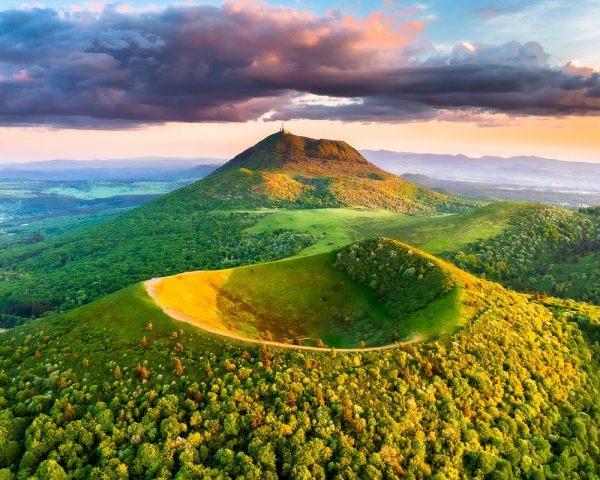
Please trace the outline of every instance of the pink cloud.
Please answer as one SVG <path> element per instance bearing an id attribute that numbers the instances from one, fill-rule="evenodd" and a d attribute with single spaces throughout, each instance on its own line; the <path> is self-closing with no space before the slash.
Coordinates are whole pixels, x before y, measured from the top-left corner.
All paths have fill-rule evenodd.
<path id="1" fill-rule="evenodd" d="M 29 82 L 31 79 L 26 69 L 22 69 L 12 75 L 12 79 L 17 82 Z"/>

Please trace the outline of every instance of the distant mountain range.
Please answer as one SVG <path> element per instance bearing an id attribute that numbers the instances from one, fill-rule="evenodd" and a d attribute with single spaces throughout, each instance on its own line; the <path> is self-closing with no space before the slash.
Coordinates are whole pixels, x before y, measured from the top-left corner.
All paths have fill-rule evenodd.
<path id="1" fill-rule="evenodd" d="M 503 157 L 487 156 L 478 158 L 460 155 L 399 152 L 384 150 L 361 150 L 365 158 L 380 168 L 398 175 L 412 174 L 425 175 L 431 179 L 511 186 L 546 187 L 545 191 L 553 188 L 568 189 L 559 193 L 583 194 L 600 192 L 600 163 L 571 162 L 532 156 Z M 22 163 L 0 164 L 0 180 L 92 181 L 97 180 L 117 181 L 156 180 L 172 181 L 189 178 L 202 178 L 226 162 L 221 158 L 141 157 L 120 159 L 83 161 L 75 160 L 56 160 Z M 421 183 L 426 186 L 435 188 L 440 186 Z"/>
<path id="2" fill-rule="evenodd" d="M 575 188 L 566 187 L 534 186 L 494 183 L 437 179 L 421 174 L 408 174 L 400 175 L 405 179 L 433 190 L 483 201 L 514 201 L 539 202 L 564 208 L 574 209 L 596 205 L 600 205 L 600 190 L 595 191 L 589 190 L 579 190 Z"/>
<path id="3" fill-rule="evenodd" d="M 600 192 L 600 163 L 569 162 L 532 156 L 505 157 L 487 156 L 476 158 L 460 155 L 407 153 L 382 150 L 364 150 L 362 155 L 381 168 L 399 175 L 408 174 L 420 174 L 437 179 L 496 184 L 503 184 L 527 186 L 541 186 L 574 189 L 580 194 L 584 190 Z"/>
<path id="4" fill-rule="evenodd" d="M 68 181 L 171 181 L 188 178 L 201 178 L 209 174 L 221 164 L 222 160 L 206 158 L 185 158 L 144 157 L 140 158 L 80 161 L 76 160 L 56 160 L 21 163 L 16 163 L 0 165 L 0 180 L 25 180 Z"/>

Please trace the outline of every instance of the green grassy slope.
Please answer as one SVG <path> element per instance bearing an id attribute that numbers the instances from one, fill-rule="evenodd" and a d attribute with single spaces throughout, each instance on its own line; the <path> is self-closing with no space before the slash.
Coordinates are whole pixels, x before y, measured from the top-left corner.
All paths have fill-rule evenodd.
<path id="1" fill-rule="evenodd" d="M 541 303 L 490 282 L 479 283 L 478 318 L 452 337 L 398 349 L 357 354 L 291 351 L 230 342 L 164 316 L 137 285 L 86 306 L 0 334 L 0 478 L 175 478 L 431 478 L 596 478 L 600 463 L 598 444 L 600 389 L 599 368 L 600 308 L 550 298 Z"/>
<path id="2" fill-rule="evenodd" d="M 428 252 L 436 254 L 457 250 L 474 241 L 492 238 L 502 233 L 510 223 L 512 217 L 522 211 L 527 210 L 537 210 L 542 205 L 536 204 L 502 202 L 490 205 L 458 215 L 447 215 L 436 217 L 430 222 L 417 219 L 411 224 L 390 225 L 380 224 L 371 225 L 365 224 L 357 226 L 358 235 L 364 236 L 372 236 L 380 229 L 386 229 L 386 236 L 397 239 L 409 244 L 414 245 Z"/>
<path id="3" fill-rule="evenodd" d="M 390 211 L 382 210 L 343 208 L 328 208 L 326 209 L 292 209 L 270 210 L 258 220 L 256 224 L 247 229 L 247 233 L 259 233 L 270 232 L 282 229 L 310 232 L 316 240 L 314 244 L 302 250 L 298 255 L 304 256 L 331 251 L 360 239 L 355 230 L 365 223 L 375 223 L 379 225 L 392 225 L 409 224 L 414 221 L 416 217 Z M 380 231 L 379 235 L 385 235 L 386 232 Z M 436 217 L 427 217 L 431 220 Z M 379 236 L 373 232 L 375 236 Z"/>
<path id="4" fill-rule="evenodd" d="M 454 215 L 443 215 L 425 218 L 408 216 L 391 212 L 367 212 L 355 209 L 326 209 L 311 211 L 275 211 L 265 216 L 247 230 L 252 233 L 269 232 L 279 229 L 296 229 L 311 232 L 317 242 L 298 253 L 304 255 L 332 250 L 342 245 L 376 236 L 387 236 L 418 247 L 430 253 L 440 255 L 454 262 L 460 267 L 478 275 L 484 275 L 515 289 L 545 292 L 553 295 L 600 304 L 598 257 L 600 250 L 600 222 L 593 217 L 539 204 L 502 202 Z"/>
<path id="5" fill-rule="evenodd" d="M 127 358 L 127 350 L 133 354 L 141 350 L 140 343 L 144 335 L 151 341 L 160 341 L 182 327 L 181 323 L 169 318 L 148 296 L 142 284 L 136 284 L 114 293 L 87 305 L 72 310 L 64 314 L 51 317 L 46 321 L 36 321 L 32 326 L 43 331 L 50 330 L 55 335 L 68 335 L 75 342 L 87 344 L 86 353 L 88 360 L 93 358 L 90 369 L 99 370 L 114 358 L 114 350 L 124 352 L 123 359 Z M 146 325 L 152 322 L 153 330 L 148 332 Z M 68 357 L 70 350 L 68 348 L 61 353 Z"/>
<path id="6" fill-rule="evenodd" d="M 381 236 L 393 238 L 435 254 L 461 249 L 474 241 L 488 239 L 500 234 L 509 226 L 511 217 L 523 211 L 545 208 L 537 204 L 501 202 L 455 215 L 443 215 L 431 217 L 416 217 L 388 211 L 363 209 L 276 210 L 264 216 L 254 225 L 246 229 L 250 233 L 262 233 L 285 229 L 310 232 L 318 240 L 315 244 L 301 251 L 299 255 L 307 255 L 332 250 L 356 241 Z"/>
<path id="7" fill-rule="evenodd" d="M 189 318 L 197 325 L 229 334 L 257 340 L 263 338 L 280 342 L 314 346 L 320 338 L 327 347 L 358 348 L 362 340 L 369 347 L 390 344 L 400 340 L 422 340 L 434 338 L 444 333 L 452 333 L 469 321 L 474 312 L 468 306 L 475 298 L 466 291 L 466 285 L 473 286 L 474 278 L 459 272 L 451 266 L 410 247 L 388 239 L 376 239 L 355 244 L 340 251 L 220 271 L 191 272 L 163 279 L 152 287 L 160 304 Z"/>
<path id="8" fill-rule="evenodd" d="M 46 349 L 46 354 L 62 356 L 64 368 L 79 367 L 84 359 L 89 366 L 85 369 L 92 373 L 96 382 L 113 379 L 113 370 L 106 367 L 116 360 L 123 365 L 123 372 L 132 371 L 134 366 L 130 361 L 143 362 L 149 360 L 165 343 L 169 345 L 173 343 L 169 336 L 174 332 L 178 332 L 187 326 L 165 314 L 147 294 L 143 284 L 135 284 L 96 301 L 61 314 L 55 314 L 46 318 L 33 321 L 24 326 L 9 331 L 4 338 L 14 338 L 21 342 L 30 335 L 41 336 L 49 336 L 53 340 Z M 201 350 L 210 350 L 220 343 L 212 340 L 210 334 L 202 334 L 201 339 L 194 345 Z M 148 341 L 151 348 L 143 348 L 141 344 L 144 336 Z M 188 335 L 185 341 L 198 336 Z M 147 329 L 148 323 L 152 324 L 152 330 Z M 59 340 L 58 347 L 53 341 Z M 80 349 L 85 344 L 85 350 Z"/>

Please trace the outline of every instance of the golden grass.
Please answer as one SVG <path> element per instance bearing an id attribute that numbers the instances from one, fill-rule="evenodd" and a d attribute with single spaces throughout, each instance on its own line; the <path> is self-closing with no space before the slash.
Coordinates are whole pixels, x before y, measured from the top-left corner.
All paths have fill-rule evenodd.
<path id="1" fill-rule="evenodd" d="M 361 311 L 370 318 L 365 328 L 378 330 L 390 325 L 393 321 L 384 311 L 383 307 L 367 288 L 353 282 L 342 272 L 332 267 L 335 258 L 332 253 L 288 261 L 283 261 L 218 271 L 196 271 L 152 281 L 152 291 L 156 300 L 165 309 L 184 317 L 186 321 L 208 330 L 257 340 L 269 330 L 276 341 L 290 341 L 294 338 L 317 338 L 340 329 L 340 319 Z M 352 332 L 343 327 L 335 346 L 354 346 L 359 344 L 350 339 Z M 374 345 L 385 343 L 374 339 Z"/>
<path id="2" fill-rule="evenodd" d="M 277 200 L 282 200 L 293 201 L 299 198 L 302 194 L 304 190 L 307 190 L 306 186 L 292 178 L 288 175 L 280 173 L 261 172 L 262 178 L 264 182 L 261 187 L 268 196 Z M 310 189 L 315 189 L 311 187 Z"/>
<path id="3" fill-rule="evenodd" d="M 219 296 L 223 287 L 227 282 L 232 273 L 232 269 L 215 271 L 190 272 L 163 278 L 154 285 L 154 291 L 157 299 L 165 308 L 177 311 L 195 321 L 199 325 L 229 333 L 235 333 L 235 329 L 228 328 L 223 324 L 218 307 Z"/>
<path id="4" fill-rule="evenodd" d="M 364 285 L 355 282 L 342 271 L 333 267 L 335 252 L 294 259 L 224 270 L 191 272 L 152 281 L 151 293 L 168 314 L 215 333 L 255 340 L 264 338 L 268 331 L 273 340 L 286 343 L 295 338 L 322 339 L 326 345 L 341 348 L 357 347 L 362 337 L 369 346 L 381 346 L 390 342 L 394 331 L 406 338 L 429 340 L 444 334 L 452 334 L 476 315 L 476 298 L 480 280 L 431 255 L 399 243 L 398 248 L 408 248 L 448 270 L 457 282 L 452 292 L 431 302 L 427 307 L 401 318 L 391 317 L 376 295 Z"/>

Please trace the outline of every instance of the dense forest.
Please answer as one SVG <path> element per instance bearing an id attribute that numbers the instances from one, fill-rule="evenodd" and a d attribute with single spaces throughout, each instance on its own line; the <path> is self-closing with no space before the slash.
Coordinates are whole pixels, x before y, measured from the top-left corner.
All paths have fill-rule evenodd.
<path id="1" fill-rule="evenodd" d="M 426 257 L 423 252 L 415 253 L 410 247 L 398 248 L 396 242 L 376 238 L 354 244 L 341 250 L 337 255 L 335 266 L 349 274 L 353 279 L 375 291 L 384 303 L 388 313 L 394 317 L 398 318 L 418 310 L 422 309 L 435 299 L 449 293 L 455 285 L 454 279 L 448 271 L 440 267 L 435 259 Z"/>
<path id="2" fill-rule="evenodd" d="M 6 327 L 19 323 L 23 317 L 39 316 L 46 311 L 58 309 L 63 310 L 83 304 L 131 284 L 145 279 L 192 270 L 224 268 L 244 264 L 273 260 L 293 255 L 314 242 L 313 235 L 282 230 L 258 234 L 245 234 L 244 229 L 256 222 L 261 215 L 232 212 L 197 212 L 175 217 L 166 211 L 147 210 L 143 207 L 113 219 L 37 244 L 0 251 L 0 305 L 3 315 L 0 324 Z"/>
<path id="3" fill-rule="evenodd" d="M 30 324 L 0 336 L 0 479 L 236 478 L 257 479 L 293 478 L 479 479 L 594 479 L 600 474 L 600 407 L 599 358 L 600 308 L 550 298 L 541 301 L 505 290 L 499 285 L 483 281 L 478 286 L 480 316 L 459 334 L 423 344 L 360 354 L 332 352 L 301 352 L 225 342 L 166 318 L 136 286 L 70 312 Z"/>
<path id="4" fill-rule="evenodd" d="M 510 219 L 510 227 L 496 237 L 475 242 L 458 252 L 444 255 L 459 267 L 516 289 L 524 291 L 539 291 L 566 298 L 572 298 L 589 302 L 600 304 L 600 265 L 595 261 L 600 250 L 600 223 L 585 216 L 564 210 L 549 207 L 541 209 L 521 211 Z"/>
<path id="5" fill-rule="evenodd" d="M 589 207 L 583 207 L 579 209 L 579 212 L 582 213 L 596 216 L 600 216 L 600 206 L 593 206 Z"/>

